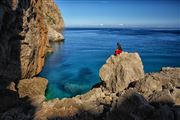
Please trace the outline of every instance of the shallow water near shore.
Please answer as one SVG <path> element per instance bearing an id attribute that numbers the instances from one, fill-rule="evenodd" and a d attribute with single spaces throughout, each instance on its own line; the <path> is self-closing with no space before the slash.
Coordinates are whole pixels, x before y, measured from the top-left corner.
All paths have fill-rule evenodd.
<path id="1" fill-rule="evenodd" d="M 44 77 L 48 79 L 48 87 L 46 91 L 46 99 L 71 97 L 82 94 L 93 88 L 91 87 L 100 81 L 99 76 L 99 70 L 109 56 L 114 53 L 116 47 L 116 43 L 119 42 L 121 43 L 124 51 L 131 52 L 138 52 L 142 59 L 144 66 L 145 72 L 155 72 L 160 71 L 161 67 L 168 66 L 175 67 L 180 67 L 180 30 L 168 29 L 128 29 L 106 28 L 69 28 L 64 30 L 65 41 L 62 43 L 53 43 L 54 53 L 47 55 L 44 68 L 43 69 L 39 76 Z"/>

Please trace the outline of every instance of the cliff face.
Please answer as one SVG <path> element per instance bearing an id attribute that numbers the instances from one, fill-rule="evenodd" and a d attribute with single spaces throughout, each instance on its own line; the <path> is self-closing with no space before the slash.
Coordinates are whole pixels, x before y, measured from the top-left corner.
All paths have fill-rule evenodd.
<path id="1" fill-rule="evenodd" d="M 64 29 L 64 21 L 61 15 L 60 11 L 57 6 L 54 2 L 53 0 L 43 0 L 44 15 L 48 26 L 53 28 L 54 29 L 58 31 L 60 31 Z"/>
<path id="2" fill-rule="evenodd" d="M 64 24 L 63 20 L 59 11 L 53 0 L 1 0 L 0 3 L 0 74 L 1 82 L 6 82 L 8 85 L 8 80 L 17 80 L 25 78 L 29 78 L 35 76 L 41 71 L 44 64 L 44 60 L 46 52 L 47 46 L 49 42 L 48 36 L 49 30 L 48 28 L 50 27 L 57 30 L 61 30 L 63 28 Z"/>
<path id="3" fill-rule="evenodd" d="M 48 28 L 51 27 L 55 32 L 55 28 L 52 27 L 56 25 L 58 30 L 63 29 L 63 21 L 55 3 L 51 0 L 48 5 L 42 0 L 0 0 L 0 98 L 0 120 L 13 119 L 32 119 L 36 108 L 31 101 L 29 97 L 24 98 L 25 95 L 30 95 L 29 92 L 34 97 L 35 101 L 42 102 L 45 98 L 44 96 L 47 83 L 47 80 L 40 78 L 32 78 L 36 75 L 41 71 L 44 64 L 45 55 L 47 51 L 47 47 L 49 44 L 49 33 L 55 34 Z M 53 22 L 48 19 L 45 13 L 52 17 L 56 17 L 52 20 L 56 22 Z M 5 112 L 8 114 L 1 115 Z M 26 90 L 31 87 L 33 89 Z M 5 111 L 10 111 L 13 115 L 8 112 Z M 18 117 L 14 115 L 18 113 Z M 21 112 L 25 110 L 27 112 Z M 20 92 L 23 94 L 18 94 Z M 1 118 L 4 116 L 6 118 Z M 49 13 L 54 12 L 51 14 Z"/>
<path id="4" fill-rule="evenodd" d="M 42 106 L 39 110 L 35 115 L 35 119 L 38 120 L 58 119 L 65 120 L 102 120 L 100 119 L 107 120 L 155 120 L 179 120 L 180 116 L 179 112 L 180 98 L 180 91 L 179 87 L 180 79 L 180 68 L 164 68 L 158 73 L 149 73 L 144 75 L 143 65 L 141 59 L 137 53 L 130 53 L 124 52 L 116 56 L 112 55 L 105 63 L 100 70 L 100 78 L 102 79 L 102 83 L 96 86 L 91 90 L 85 94 L 76 96 L 76 97 L 61 100 L 57 99 L 42 103 Z"/>

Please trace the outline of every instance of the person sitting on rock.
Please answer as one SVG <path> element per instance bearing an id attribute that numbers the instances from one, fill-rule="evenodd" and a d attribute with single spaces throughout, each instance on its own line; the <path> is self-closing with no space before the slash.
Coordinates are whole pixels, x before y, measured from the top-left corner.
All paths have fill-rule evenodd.
<path id="1" fill-rule="evenodd" d="M 120 44 L 121 43 L 117 43 L 117 47 L 114 54 L 115 56 L 121 53 L 122 53 L 122 48 Z"/>

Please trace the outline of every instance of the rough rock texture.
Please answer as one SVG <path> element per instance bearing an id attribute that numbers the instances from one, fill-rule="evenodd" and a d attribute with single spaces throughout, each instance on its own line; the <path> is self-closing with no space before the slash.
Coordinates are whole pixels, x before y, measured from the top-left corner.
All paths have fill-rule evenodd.
<path id="1" fill-rule="evenodd" d="M 17 86 L 20 99 L 21 98 L 27 96 L 32 98 L 39 95 L 45 95 L 45 92 L 48 82 L 46 79 L 42 78 L 38 78 L 34 77 L 36 78 L 28 79 L 20 80 L 18 86 Z"/>
<path id="2" fill-rule="evenodd" d="M 0 120 L 59 120 L 121 120 L 180 120 L 180 68 L 164 68 L 158 73 L 151 73 L 144 75 L 143 66 L 140 58 L 137 53 L 123 53 L 117 56 L 111 56 L 107 61 L 100 71 L 100 76 L 103 82 L 84 95 L 80 95 L 73 98 L 65 99 L 57 99 L 46 101 L 44 95 L 47 84 L 47 80 L 40 78 L 36 78 L 20 80 L 20 79 L 33 77 L 40 72 L 44 63 L 44 59 L 47 47 L 49 44 L 49 38 L 61 30 L 64 24 L 57 7 L 52 0 L 1 0 L 0 3 L 0 98 Z M 48 32 L 49 28 L 53 31 Z M 56 38 L 59 39 L 57 34 Z M 47 35 L 51 33 L 53 35 Z"/>
<path id="3" fill-rule="evenodd" d="M 160 73 L 152 73 L 146 74 L 144 78 L 140 77 L 133 82 L 129 79 L 126 79 L 129 81 L 126 86 L 119 90 L 113 91 L 104 83 L 107 82 L 111 82 L 108 80 L 113 80 L 113 79 L 101 76 L 103 83 L 96 86 L 91 90 L 85 94 L 77 96 L 73 98 L 64 99 L 60 100 L 61 99 L 56 99 L 45 102 L 43 102 L 41 108 L 39 108 L 35 115 L 35 120 L 96 120 L 148 120 L 179 120 L 180 116 L 179 95 L 179 89 L 178 84 L 180 71 L 180 68 L 162 68 L 162 72 L 161 70 Z M 127 60 L 123 62 L 123 59 L 119 60 L 121 55 L 114 57 L 113 55 L 113 62 L 107 62 L 112 59 L 112 56 L 108 59 L 106 64 L 111 64 L 115 67 L 120 67 L 124 64 L 132 64 L 126 67 L 132 67 L 128 69 L 123 69 L 118 73 L 113 74 L 117 79 L 118 74 L 126 73 L 127 72 L 130 74 L 134 74 L 137 70 L 142 71 L 142 75 L 144 75 L 143 68 L 141 61 L 139 57 L 131 57 L 134 56 L 140 56 L 132 53 L 125 53 L 124 56 Z M 131 63 L 130 58 L 137 60 L 140 66 L 140 67 L 135 64 Z M 109 72 L 102 75 L 111 74 L 108 66 L 107 68 Z M 106 68 L 103 66 L 101 70 L 104 69 L 106 72 Z M 131 72 L 128 70 L 132 68 Z M 135 59 L 138 58 L 139 60 Z M 107 80 L 102 79 L 104 78 Z"/>
<path id="4" fill-rule="evenodd" d="M 54 2 L 54 0 L 44 0 L 43 4 L 44 12 L 45 20 L 48 26 L 48 38 L 50 42 L 55 42 L 62 41 L 64 40 L 64 36 L 63 36 L 62 32 L 64 28 L 64 21 L 61 15 L 60 11 L 57 6 Z M 48 48 L 50 46 L 49 44 Z"/>
<path id="5" fill-rule="evenodd" d="M 44 19 L 42 1 L 40 0 L 20 0 L 22 1 L 14 0 L 1 0 L 0 3 L 0 42 L 0 55 L 1 53 L 0 60 L 0 74 L 1 82 L 8 84 L 9 84 L 9 80 L 18 80 L 24 78 L 28 78 L 33 76 L 37 74 L 41 71 L 42 67 L 44 64 L 44 59 L 46 50 L 46 46 L 48 41 L 47 31 L 48 32 Z"/>
<path id="6" fill-rule="evenodd" d="M 104 64 L 102 68 L 101 68 L 99 73 L 100 77 L 105 84 L 108 89 L 113 91 L 113 92 L 117 91 L 121 91 L 126 88 L 128 87 L 129 83 L 133 82 L 134 81 L 140 80 L 140 79 L 144 78 L 144 74 L 143 65 L 141 60 L 138 54 L 139 53 L 130 53 L 124 52 L 117 56 L 112 55 L 106 62 L 106 64 Z"/>
<path id="7" fill-rule="evenodd" d="M 47 23 L 49 27 L 51 27 L 56 30 L 59 31 L 63 30 L 64 28 L 64 21 L 62 17 L 61 13 L 59 9 L 55 3 L 54 0 L 43 0 L 44 15 Z"/>
<path id="8" fill-rule="evenodd" d="M 44 64 L 45 55 L 47 51 L 47 46 L 49 45 L 48 34 L 48 27 L 50 26 L 54 29 L 58 30 L 63 28 L 64 23 L 61 16 L 59 18 L 60 13 L 54 3 L 53 0 L 47 5 L 43 0 L 0 0 L 0 98 L 0 120 L 29 120 L 33 119 L 36 110 L 41 104 L 45 99 L 44 95 L 46 87 L 47 81 L 43 80 L 39 78 L 33 78 L 35 76 L 41 71 Z M 52 13 L 51 17 L 54 17 L 56 22 L 52 24 L 44 13 Z M 23 79 L 31 79 L 33 80 L 20 80 Z M 54 8 L 57 11 L 53 11 Z M 51 5 L 46 8 L 46 6 Z M 19 90 L 16 88 L 19 87 Z"/>
<path id="9" fill-rule="evenodd" d="M 58 32 L 54 29 L 50 27 L 48 29 L 48 36 L 49 42 L 56 42 L 64 40 L 64 35 L 63 37 L 62 33 Z"/>
<path id="10" fill-rule="evenodd" d="M 0 100 L 0 120 L 29 120 L 33 119 L 36 109 L 40 108 L 43 101 L 44 103 L 45 99 L 45 90 L 47 86 L 47 80 L 43 78 L 37 78 L 35 77 L 31 79 L 25 79 L 20 81 L 17 87 L 18 89 L 16 90 L 14 87 L 14 83 L 12 83 L 11 87 L 13 88 L 12 90 L 8 89 L 1 89 L 0 92 L 1 99 Z M 15 91 L 11 91 L 14 90 L 15 89 Z M 17 92 L 18 90 L 18 94 Z"/>
<path id="11" fill-rule="evenodd" d="M 49 39 L 52 41 L 57 41 L 65 38 L 63 36 L 60 32 L 64 28 L 64 23 L 60 12 L 53 0 L 1 0 L 0 3 L 0 61 L 0 78 L 1 78 L 0 82 L 7 85 L 13 80 L 18 80 L 32 77 L 36 75 L 41 71 L 44 64 L 44 60 L 47 49 L 49 45 Z"/>
<path id="12" fill-rule="evenodd" d="M 153 96 L 158 93 L 160 93 L 166 95 L 167 99 L 169 98 L 169 101 L 174 102 L 172 101 L 174 100 L 176 104 L 180 105 L 180 91 L 179 87 L 180 79 L 180 68 L 161 68 L 163 69 L 159 72 L 161 73 L 154 73 L 146 74 L 145 78 L 137 82 L 135 86 L 137 90 L 143 94 L 147 99 L 151 99 L 149 97 Z M 160 92 L 165 91 L 162 93 Z M 170 95 L 170 97 L 167 96 Z M 173 98 L 173 100 L 172 99 L 170 98 Z"/>

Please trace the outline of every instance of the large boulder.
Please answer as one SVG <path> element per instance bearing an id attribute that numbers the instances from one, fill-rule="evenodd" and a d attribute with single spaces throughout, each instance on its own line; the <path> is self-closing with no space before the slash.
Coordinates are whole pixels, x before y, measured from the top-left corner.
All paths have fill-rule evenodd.
<path id="1" fill-rule="evenodd" d="M 143 65 L 138 53 L 130 53 L 124 52 L 119 55 L 115 56 L 113 55 L 106 61 L 106 65 L 105 63 L 100 70 L 99 74 L 101 79 L 105 84 L 105 87 L 111 91 L 115 92 L 124 90 L 124 89 L 128 87 L 128 86 L 131 82 L 139 80 L 143 78 L 144 78 L 144 74 Z"/>
<path id="2" fill-rule="evenodd" d="M 18 91 L 20 98 L 27 96 L 31 98 L 33 98 L 37 96 L 44 95 L 45 95 L 45 92 L 48 82 L 45 78 L 35 77 L 31 79 L 28 79 L 20 80 L 18 86 Z"/>

